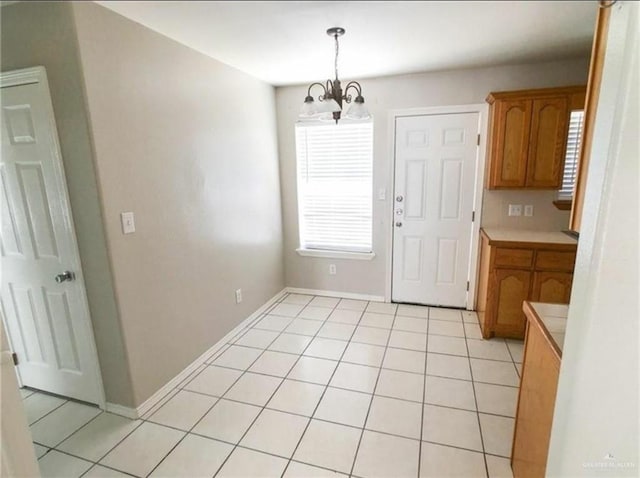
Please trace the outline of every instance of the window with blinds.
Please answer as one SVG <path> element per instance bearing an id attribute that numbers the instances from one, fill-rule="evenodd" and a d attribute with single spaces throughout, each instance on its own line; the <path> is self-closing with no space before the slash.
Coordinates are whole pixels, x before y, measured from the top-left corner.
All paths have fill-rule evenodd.
<path id="1" fill-rule="evenodd" d="M 564 170 L 562 186 L 558 193 L 558 200 L 572 200 L 574 192 L 574 188 L 576 179 L 582 133 L 584 115 L 584 111 L 581 110 L 571 111 Z"/>
<path id="2" fill-rule="evenodd" d="M 330 251 L 359 252 L 372 252 L 372 178 L 373 146 L 373 123 L 344 123 L 338 124 L 300 124 L 296 126 L 297 174 L 300 244 L 300 248 Z"/>

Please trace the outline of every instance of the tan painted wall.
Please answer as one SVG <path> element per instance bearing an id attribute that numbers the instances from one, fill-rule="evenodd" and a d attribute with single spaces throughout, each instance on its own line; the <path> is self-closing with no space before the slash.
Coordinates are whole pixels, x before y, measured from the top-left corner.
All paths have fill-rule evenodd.
<path id="1" fill-rule="evenodd" d="M 133 385 L 135 404 L 140 404 L 283 287 L 281 208 L 276 135 L 275 96 L 273 87 L 188 48 L 91 2 L 78 2 L 73 5 L 95 150 L 96 169 L 102 198 L 104 221 Z M 135 212 L 137 233 L 122 235 L 119 214 L 123 211 Z M 244 302 L 235 305 L 234 290 L 242 287 Z"/>
<path id="2" fill-rule="evenodd" d="M 95 175 L 91 139 L 88 127 L 83 91 L 83 85 L 71 5 L 63 2 L 21 2 L 0 8 L 2 41 L 1 46 L 1 71 L 44 65 L 47 71 L 69 193 L 83 269 L 89 304 L 107 401 L 127 406 L 133 406 L 133 397 L 114 294 Z"/>
<path id="3" fill-rule="evenodd" d="M 277 89 L 278 125 L 283 211 L 286 284 L 293 287 L 330 290 L 383 296 L 385 292 L 385 276 L 389 250 L 388 237 L 392 187 L 392 152 L 390 147 L 389 112 L 398 109 L 483 103 L 488 93 L 492 91 L 585 84 L 588 70 L 588 58 L 558 62 L 428 73 L 361 80 L 363 94 L 374 119 L 374 165 L 373 244 L 376 257 L 371 261 L 301 257 L 294 251 L 299 246 L 296 195 L 295 148 L 294 127 L 300 107 L 306 94 L 306 86 L 281 87 Z M 550 202 L 552 193 L 528 192 L 491 192 L 485 196 L 483 222 L 488 225 L 555 230 L 568 226 L 568 213 L 557 211 Z M 515 195 L 520 204 L 535 204 L 535 216 L 526 220 L 513 221 L 508 218 L 502 203 Z M 387 201 L 376 200 L 379 188 L 387 188 Z M 337 264 L 337 274 L 329 277 L 328 270 L 329 263 Z M 327 75 L 331 71 L 327 64 Z"/>

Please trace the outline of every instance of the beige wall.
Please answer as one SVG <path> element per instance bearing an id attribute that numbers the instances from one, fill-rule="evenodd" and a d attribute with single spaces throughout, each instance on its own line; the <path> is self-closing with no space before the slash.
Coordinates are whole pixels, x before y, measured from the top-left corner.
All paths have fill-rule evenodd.
<path id="1" fill-rule="evenodd" d="M 567 230 L 569 225 L 570 211 L 563 211 L 558 209 L 551 203 L 558 198 L 556 191 L 497 190 L 485 190 L 483 200 L 482 226 L 527 230 L 543 230 L 550 231 Z M 530 205 L 534 206 L 534 215 L 530 217 L 524 216 L 508 216 L 508 204 Z"/>
<path id="2" fill-rule="evenodd" d="M 1 51 L 1 67 L 3 71 L 42 65 L 46 67 L 62 154 L 91 315 L 107 401 L 128 406 L 133 405 L 133 396 L 111 277 L 95 175 L 90 134 L 88 128 L 83 91 L 83 85 L 71 6 L 63 2 L 21 2 L 0 8 L 2 38 Z"/>
<path id="3" fill-rule="evenodd" d="M 92 3 L 79 1 L 73 5 L 93 137 L 106 234 L 133 385 L 135 405 L 141 403 L 283 287 L 282 240 L 274 88 Z M 122 235 L 119 214 L 124 211 L 135 212 L 136 234 Z M 234 290 L 242 287 L 244 302 L 235 305 Z"/>
<path id="4" fill-rule="evenodd" d="M 362 80 L 363 94 L 374 119 L 374 164 L 373 245 L 376 257 L 370 261 L 301 257 L 294 251 L 298 246 L 298 223 L 297 218 L 294 127 L 300 107 L 306 93 L 306 86 L 281 87 L 277 89 L 278 133 L 280 156 L 284 231 L 284 249 L 286 285 L 295 287 L 330 290 L 383 296 L 385 292 L 385 277 L 389 250 L 388 235 L 392 187 L 392 158 L 390 148 L 389 111 L 410 108 L 484 103 L 485 98 L 489 92 L 524 88 L 562 86 L 587 83 L 588 59 L 576 59 L 558 62 L 429 73 Z M 492 192 L 486 196 L 483 221 L 490 225 L 505 225 L 522 228 L 555 229 L 566 228 L 569 214 L 558 212 L 550 203 L 551 194 L 535 192 L 514 194 L 519 204 L 535 204 L 535 217 L 514 221 L 506 217 L 505 198 L 514 197 L 513 193 Z M 376 200 L 379 188 L 387 188 L 387 201 Z M 337 275 L 328 275 L 328 266 L 331 262 L 337 265 Z"/>

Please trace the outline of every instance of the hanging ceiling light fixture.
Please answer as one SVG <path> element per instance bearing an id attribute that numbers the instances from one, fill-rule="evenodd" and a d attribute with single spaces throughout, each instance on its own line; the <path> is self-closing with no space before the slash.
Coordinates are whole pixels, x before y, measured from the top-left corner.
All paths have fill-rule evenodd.
<path id="1" fill-rule="evenodd" d="M 345 34 L 345 29 L 338 27 L 334 27 L 327 30 L 327 35 L 334 37 L 335 43 L 335 60 L 334 64 L 335 72 L 335 80 L 326 80 L 326 84 L 316 82 L 309 85 L 308 92 L 300 113 L 301 118 L 333 119 L 337 124 L 341 116 L 343 101 L 348 104 L 352 102 L 352 97 L 349 93 L 349 89 L 354 89 L 356 95 L 353 103 L 347 111 L 343 118 L 362 120 L 372 117 L 364 103 L 361 86 L 358 82 L 354 81 L 349 82 L 343 91 L 341 87 L 341 83 L 338 77 L 338 65 L 339 45 L 338 38 Z M 311 88 L 315 86 L 320 86 L 323 90 L 323 94 L 318 96 L 318 104 L 311 95 Z"/>

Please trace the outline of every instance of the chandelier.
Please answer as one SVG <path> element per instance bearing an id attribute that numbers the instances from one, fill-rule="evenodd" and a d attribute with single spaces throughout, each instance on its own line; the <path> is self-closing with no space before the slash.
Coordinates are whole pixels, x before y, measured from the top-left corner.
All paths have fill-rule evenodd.
<path id="1" fill-rule="evenodd" d="M 349 81 L 343 91 L 338 76 L 338 65 L 339 45 L 338 38 L 345 34 L 345 29 L 338 27 L 334 27 L 327 30 L 327 35 L 334 37 L 335 43 L 335 59 L 334 63 L 335 77 L 333 81 L 329 79 L 323 84 L 319 82 L 315 82 L 309 85 L 307 94 L 300 112 L 300 118 L 308 119 L 333 120 L 337 123 L 341 117 L 343 102 L 351 105 L 343 117 L 348 119 L 363 120 L 372 117 L 364 103 L 361 86 L 357 81 Z M 311 89 L 315 86 L 322 87 L 323 93 L 318 96 L 318 102 L 315 102 L 313 96 L 311 96 Z M 352 102 L 352 96 L 349 91 L 354 90 L 355 97 Z"/>

